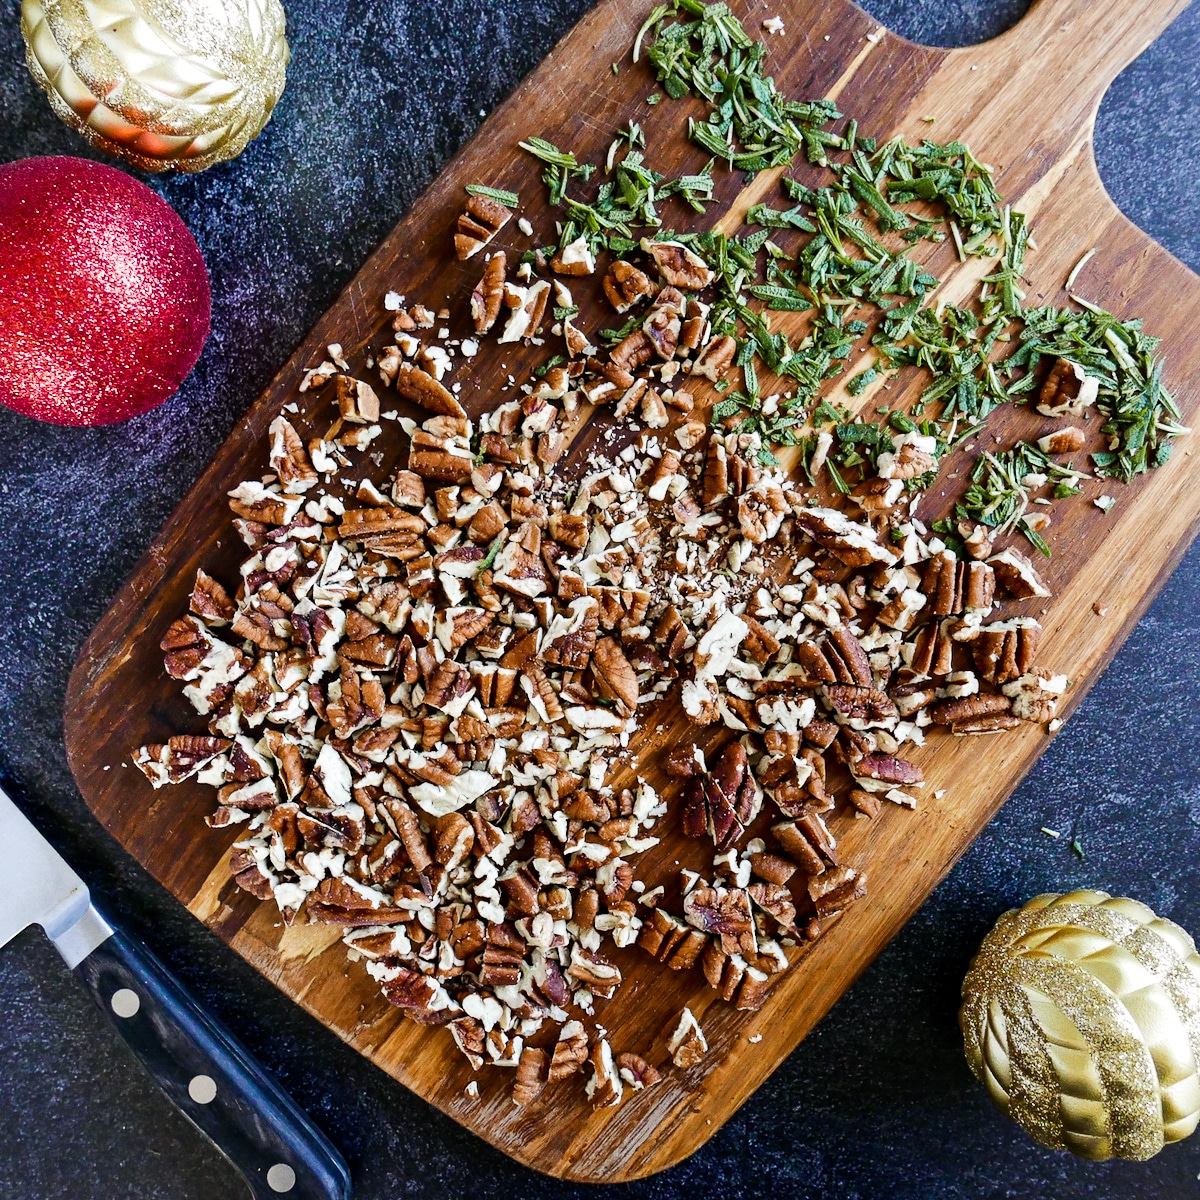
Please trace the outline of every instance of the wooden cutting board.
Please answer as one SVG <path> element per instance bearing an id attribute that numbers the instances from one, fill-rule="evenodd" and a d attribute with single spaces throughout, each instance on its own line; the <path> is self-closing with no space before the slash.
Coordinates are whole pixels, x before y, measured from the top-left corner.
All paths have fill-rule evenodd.
<path id="1" fill-rule="evenodd" d="M 481 268 L 453 260 L 450 234 L 468 182 L 521 190 L 524 213 L 546 241 L 553 238 L 537 166 L 516 148 L 518 139 L 535 133 L 594 161 L 631 116 L 646 128 L 652 164 L 672 175 L 699 165 L 679 133 L 692 102 L 644 103 L 657 86 L 627 52 L 650 3 L 603 0 L 486 123 L 366 264 L 238 426 L 163 530 L 87 643 L 72 678 L 66 718 L 67 752 L 80 789 L 100 821 L 183 903 L 277 985 L 379 1066 L 494 1145 L 538 1170 L 577 1180 L 618 1181 L 661 1170 L 696 1150 L 752 1094 L 906 921 L 997 810 L 1050 740 L 1034 725 L 996 739 L 935 739 L 919 755 L 930 782 L 917 812 L 890 809 L 874 822 L 837 819 L 846 861 L 867 867 L 871 889 L 775 986 L 761 1013 L 737 1013 L 708 989 L 700 975 L 668 973 L 635 948 L 618 956 L 627 983 L 599 1015 L 617 1050 L 661 1045 L 661 1030 L 687 1003 L 699 1015 L 712 1049 L 704 1064 L 604 1112 L 592 1113 L 578 1084 L 553 1087 L 530 1109 L 512 1106 L 510 1072 L 482 1072 L 478 1101 L 463 1096 L 470 1069 L 445 1032 L 411 1025 L 384 1001 L 361 967 L 348 963 L 331 927 L 282 928 L 271 906 L 257 904 L 231 884 L 225 862 L 232 833 L 205 829 L 213 793 L 195 784 L 154 792 L 128 761 L 131 748 L 200 726 L 162 667 L 157 643 L 171 620 L 184 612 L 196 567 L 232 582 L 241 553 L 224 500 L 226 490 L 265 468 L 267 426 L 330 341 L 342 342 L 354 368 L 389 324 L 380 299 L 389 288 L 435 307 L 450 301 L 454 336 L 466 335 L 465 299 Z M 995 169 L 1002 194 L 1031 218 L 1039 248 L 1028 257 L 1028 303 L 1064 303 L 1063 280 L 1083 253 L 1097 247 L 1075 289 L 1122 316 L 1140 315 L 1166 345 L 1166 376 L 1190 425 L 1200 409 L 1200 341 L 1194 335 L 1200 280 L 1119 214 L 1098 179 L 1090 141 L 1097 104 L 1114 76 L 1164 30 L 1187 0 L 1041 0 L 1016 28 L 987 45 L 954 51 L 917 47 L 887 32 L 846 0 L 734 1 L 752 32 L 778 11 L 787 33 L 771 38 L 771 68 L 786 96 L 835 98 L 867 135 L 966 140 Z M 1056 508 L 1043 665 L 1072 677 L 1069 713 L 1123 641 L 1198 529 L 1200 502 L 1188 440 L 1164 467 L 1130 487 L 1110 486 L 1119 503 L 1107 514 L 1090 503 L 1101 487 Z M 740 177 L 723 175 L 709 220 L 734 229 L 750 202 L 777 195 L 776 173 L 765 173 L 738 195 Z M 967 301 L 984 271 L 978 262 L 960 266 L 945 246 L 930 262 L 950 301 Z M 482 411 L 498 355 L 486 352 L 456 370 L 469 411 Z M 1005 410 L 991 420 L 1007 444 L 1045 424 L 1023 410 Z M 643 744 L 643 760 L 688 731 L 674 709 Z M 521 380 L 544 351 L 506 348 L 507 369 Z M 672 827 L 660 851 L 664 867 L 696 852 Z M 513 221 L 496 244 L 526 249 Z M 939 516 L 936 488 L 921 515 Z"/>

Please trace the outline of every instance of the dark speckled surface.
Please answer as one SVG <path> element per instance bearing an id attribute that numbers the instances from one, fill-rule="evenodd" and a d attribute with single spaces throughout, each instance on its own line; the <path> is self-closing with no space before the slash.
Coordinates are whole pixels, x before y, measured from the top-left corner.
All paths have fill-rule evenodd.
<path id="1" fill-rule="evenodd" d="M 214 333 L 197 370 L 174 401 L 126 426 L 90 431 L 59 430 L 0 412 L 0 778 L 97 891 L 277 1073 L 347 1154 L 360 1200 L 413 1196 L 564 1197 L 596 1193 L 562 1186 L 521 1169 L 403 1090 L 286 1001 L 185 913 L 92 822 L 71 783 L 61 745 L 61 713 L 68 670 L 87 632 L 161 523 L 242 412 L 371 249 L 479 122 L 588 7 L 588 0 L 341 0 L 291 0 L 289 28 L 294 54 L 288 89 L 272 124 L 240 161 L 198 177 L 156 182 L 195 233 L 213 275 Z M 964 1067 L 955 1020 L 958 986 L 973 948 L 999 912 L 1040 891 L 1087 885 L 1135 895 L 1200 934 L 1200 755 L 1194 734 L 1200 678 L 1200 548 L 1190 554 L 1087 701 L 999 816 L 893 944 L 750 1103 L 692 1160 L 616 1195 L 948 1200 L 1011 1197 L 1175 1200 L 1200 1193 L 1200 1138 L 1169 1148 L 1149 1164 L 1086 1164 L 1039 1149 L 993 1110 Z M 234 1174 L 146 1082 L 39 935 L 28 932 L 0 953 L 0 1200 L 231 1200 L 246 1193 Z M 1116 81 L 1101 110 L 1096 141 L 1102 175 L 1122 209 L 1194 268 L 1200 268 L 1200 5 Z M 52 116 L 23 68 L 17 0 L 0 0 L 0 162 L 34 154 L 87 152 Z M 1028 6 L 1020 0 L 870 0 L 876 17 L 913 38 L 950 45 L 972 44 L 1009 26 Z M 1039 833 L 1043 824 L 1079 836 L 1086 859 Z"/>

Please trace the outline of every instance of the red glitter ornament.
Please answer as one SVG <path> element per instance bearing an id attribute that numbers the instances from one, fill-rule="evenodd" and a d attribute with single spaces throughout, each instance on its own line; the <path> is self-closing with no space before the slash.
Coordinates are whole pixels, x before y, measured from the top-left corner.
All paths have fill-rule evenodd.
<path id="1" fill-rule="evenodd" d="M 209 332 L 211 301 L 207 270 L 194 239 L 174 210 L 145 184 L 108 165 L 71 157 L 40 157 L 0 166 L 0 403 L 33 418 L 65 425 L 86 426 L 114 423 L 154 408 L 174 393 L 194 365 Z"/>

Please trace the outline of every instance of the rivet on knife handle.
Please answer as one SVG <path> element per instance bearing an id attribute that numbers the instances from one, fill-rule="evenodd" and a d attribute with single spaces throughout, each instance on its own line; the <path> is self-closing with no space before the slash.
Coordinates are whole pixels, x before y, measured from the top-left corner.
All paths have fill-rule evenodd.
<path id="1" fill-rule="evenodd" d="M 351 1192 L 348 1169 L 336 1150 L 281 1087 L 219 1023 L 201 1009 L 169 971 L 144 947 L 118 930 L 89 953 L 74 969 L 126 1042 L 177 1107 L 224 1153 L 252 1185 L 256 1200 L 273 1200 L 281 1195 L 293 1200 L 347 1200 Z"/>

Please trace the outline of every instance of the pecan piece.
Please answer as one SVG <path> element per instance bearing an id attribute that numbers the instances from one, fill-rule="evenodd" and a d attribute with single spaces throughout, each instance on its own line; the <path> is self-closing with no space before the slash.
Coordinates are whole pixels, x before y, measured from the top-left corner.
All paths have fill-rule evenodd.
<path id="1" fill-rule="evenodd" d="M 588 1058 L 588 1036 L 581 1023 L 575 1019 L 564 1023 L 559 1032 L 559 1036 L 554 1048 L 549 1069 L 549 1081 L 554 1082 L 568 1077 L 581 1069 Z"/>
<path id="2" fill-rule="evenodd" d="M 469 259 L 489 244 L 499 231 L 513 216 L 512 210 L 492 198 L 482 195 L 470 195 L 467 201 L 465 210 L 457 219 L 454 240 L 458 260 Z"/>
<path id="3" fill-rule="evenodd" d="M 380 405 L 378 396 L 369 384 L 341 374 L 335 381 L 335 393 L 341 416 L 344 421 L 354 424 L 372 424 L 380 419 Z"/>
<path id="4" fill-rule="evenodd" d="M 1097 377 L 1089 376 L 1081 365 L 1061 357 L 1055 363 L 1040 390 L 1037 410 L 1040 414 L 1053 417 L 1070 415 L 1079 416 L 1098 399 L 1100 381 Z"/>
<path id="5" fill-rule="evenodd" d="M 522 1050 L 517 1066 L 512 1096 L 513 1103 L 519 1107 L 526 1106 L 538 1097 L 544 1089 L 548 1080 L 550 1056 L 546 1050 L 527 1045 Z"/>
<path id="6" fill-rule="evenodd" d="M 715 383 L 724 378 L 733 362 L 737 347 L 736 341 L 730 336 L 723 335 L 708 342 L 691 366 L 690 371 L 691 375 L 708 378 Z"/>
<path id="7" fill-rule="evenodd" d="M 657 289 L 647 275 L 629 263 L 618 259 L 611 266 L 603 281 L 603 289 L 610 302 L 618 313 L 624 313 L 644 297 L 653 295 Z"/>
<path id="8" fill-rule="evenodd" d="M 684 914 L 687 921 L 699 930 L 716 935 L 720 940 L 723 950 L 728 954 L 740 953 L 744 956 L 752 957 L 757 954 L 757 943 L 748 892 L 738 888 L 729 889 L 708 887 L 695 889 L 684 898 Z"/>
<path id="9" fill-rule="evenodd" d="M 989 734 L 1002 732 L 1017 728 L 1021 725 L 1020 719 L 1010 713 L 990 713 L 953 722 L 950 727 L 951 733 L 957 736 L 972 734 Z"/>
<path id="10" fill-rule="evenodd" d="M 189 604 L 190 611 L 200 618 L 209 626 L 220 626 L 228 624 L 235 614 L 236 609 L 233 601 L 221 584 L 201 569 L 197 569 L 194 585 Z"/>
<path id="11" fill-rule="evenodd" d="M 931 706 L 929 710 L 930 718 L 935 724 L 952 725 L 960 721 L 969 720 L 997 713 L 1008 713 L 1011 709 L 1011 700 L 1006 696 L 995 694 L 977 694 L 971 696 L 941 701 Z"/>
<path id="12" fill-rule="evenodd" d="M 462 418 L 466 415 L 457 398 L 432 375 L 420 367 L 405 363 L 400 365 L 394 385 L 399 394 L 429 412 L 438 415 Z"/>
<path id="13" fill-rule="evenodd" d="M 640 246 L 654 261 L 661 275 L 670 286 L 690 291 L 699 291 L 710 284 L 715 276 L 700 257 L 681 243 L 674 241 L 656 241 L 644 237 Z"/>
<path id="14" fill-rule="evenodd" d="M 470 301 L 470 309 L 475 331 L 480 334 L 487 333 L 492 328 L 499 316 L 502 303 L 507 264 L 506 254 L 502 251 L 498 251 L 489 259 L 482 276 L 472 293 Z"/>
<path id="15" fill-rule="evenodd" d="M 818 919 L 825 919 L 842 910 L 850 903 L 866 894 L 866 875 L 845 866 L 834 866 L 819 875 L 811 877 L 808 882 L 808 892 L 816 910 Z"/>
<path id="16" fill-rule="evenodd" d="M 588 1058 L 593 1072 L 586 1085 L 586 1094 L 594 1109 L 619 1106 L 624 1090 L 624 1086 L 614 1062 L 610 1044 L 604 1039 L 600 1039 L 592 1048 Z"/>
<path id="17" fill-rule="evenodd" d="M 709 1049 L 701 1027 L 689 1007 L 685 1007 L 667 1041 L 667 1049 L 676 1067 L 686 1070 L 700 1063 Z"/>
<path id="18" fill-rule="evenodd" d="M 1082 450 L 1086 442 L 1086 438 L 1084 432 L 1076 426 L 1067 426 L 1056 430 L 1038 439 L 1037 445 L 1045 454 L 1058 455 L 1074 453 Z"/>
<path id="19" fill-rule="evenodd" d="M 598 694 L 615 701 L 621 715 L 629 717 L 637 707 L 639 695 L 636 673 L 617 641 L 607 637 L 597 640 L 591 655 L 590 665 Z"/>
<path id="20" fill-rule="evenodd" d="M 823 508 L 805 508 L 796 513 L 796 523 L 809 537 L 849 567 L 863 567 L 876 563 L 895 564 L 897 555 L 879 543 L 876 531 L 869 526 L 853 522 L 838 510 Z"/>
<path id="21" fill-rule="evenodd" d="M 868 787 L 867 780 L 890 787 L 902 787 L 918 785 L 924 782 L 923 772 L 917 765 L 905 759 L 884 753 L 875 752 L 864 755 L 853 764 L 852 773 L 861 786 Z"/>
<path id="22" fill-rule="evenodd" d="M 622 1081 L 634 1091 L 640 1091 L 657 1083 L 661 1078 L 659 1071 L 637 1054 L 625 1052 L 617 1055 L 615 1062 Z"/>
<path id="23" fill-rule="evenodd" d="M 283 488 L 290 493 L 298 493 L 306 491 L 318 482 L 318 475 L 314 468 L 301 438 L 289 421 L 281 415 L 275 418 L 269 429 L 270 447 L 269 462 Z"/>
<path id="24" fill-rule="evenodd" d="M 550 269 L 557 274 L 569 276 L 588 276 L 595 272 L 595 260 L 585 237 L 581 236 L 560 250 L 550 262 Z"/>
<path id="25" fill-rule="evenodd" d="M 819 814 L 811 813 L 796 821 L 780 823 L 772 827 L 771 831 L 785 853 L 808 875 L 815 875 L 823 872 L 826 868 L 837 864 L 836 841 Z"/>
<path id="26" fill-rule="evenodd" d="M 1000 585 L 1016 599 L 1041 598 L 1049 597 L 1051 593 L 1042 580 L 1032 562 L 1025 554 L 1014 548 L 1008 548 L 990 557 L 987 561 Z"/>

